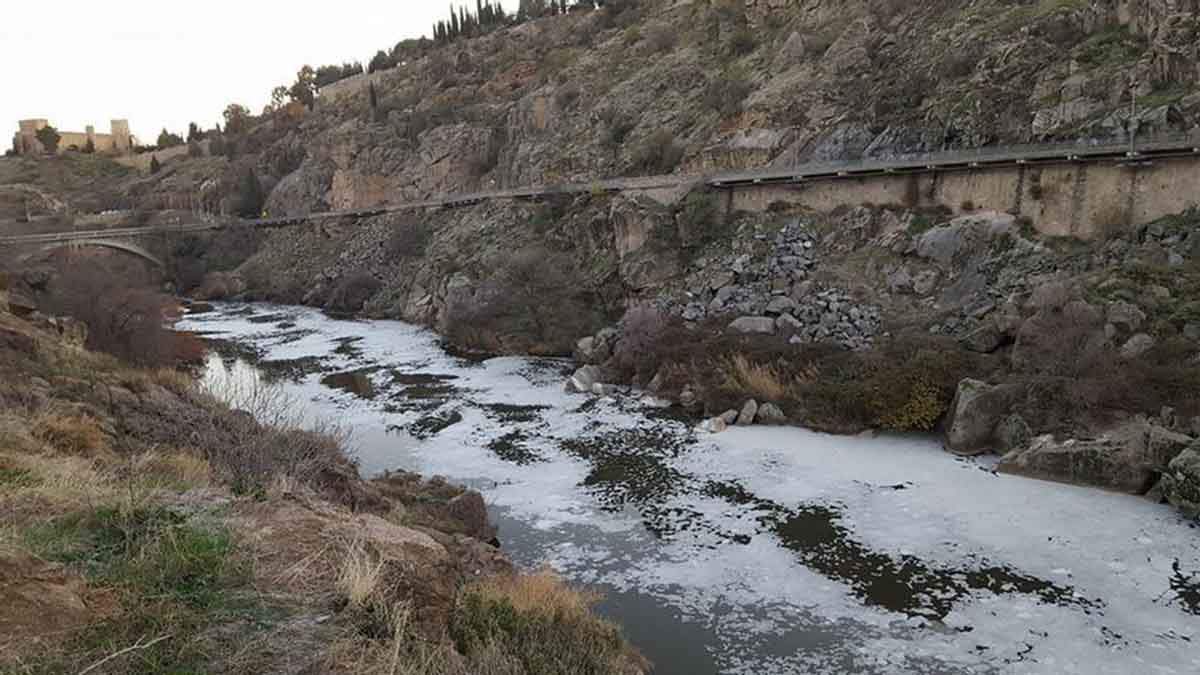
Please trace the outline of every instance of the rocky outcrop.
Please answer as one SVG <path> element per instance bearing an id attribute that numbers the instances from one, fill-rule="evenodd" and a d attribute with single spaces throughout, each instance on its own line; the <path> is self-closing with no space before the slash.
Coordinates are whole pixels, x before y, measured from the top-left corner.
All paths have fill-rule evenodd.
<path id="1" fill-rule="evenodd" d="M 1008 415 L 1016 394 L 1016 386 L 994 386 L 978 380 L 967 379 L 960 383 L 946 423 L 946 445 L 953 453 L 964 455 L 977 455 L 995 451 L 999 445 L 996 429 Z"/>
<path id="2" fill-rule="evenodd" d="M 1200 518 L 1200 441 L 1187 448 L 1174 458 L 1162 478 L 1162 490 L 1165 498 L 1189 517 Z"/>
<path id="3" fill-rule="evenodd" d="M 1016 450 L 1003 457 L 999 467 L 1001 471 L 1049 480 L 1099 486 L 1133 494 L 1145 494 L 1154 484 L 1160 475 L 1168 473 L 1175 459 L 1193 442 L 1193 438 L 1144 422 L 1134 422 L 1092 439 L 1073 439 L 1059 441 L 1050 436 L 1037 437 L 1027 448 Z"/>

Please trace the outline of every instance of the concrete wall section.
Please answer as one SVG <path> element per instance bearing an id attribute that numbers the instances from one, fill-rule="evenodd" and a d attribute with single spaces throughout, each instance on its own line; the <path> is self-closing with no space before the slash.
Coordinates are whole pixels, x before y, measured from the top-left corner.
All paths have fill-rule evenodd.
<path id="1" fill-rule="evenodd" d="M 843 205 L 886 204 L 927 207 L 942 206 L 959 215 L 970 209 L 1015 213 L 1029 218 L 1036 230 L 1046 235 L 1093 238 L 1123 226 L 1144 223 L 1200 205 L 1200 158 L 1185 157 L 1131 165 L 1122 163 L 1081 163 L 1038 166 L 1030 165 L 955 171 L 941 171 L 904 175 L 885 175 L 808 182 L 794 185 L 750 185 L 728 188 L 726 204 L 729 209 L 761 212 L 777 201 L 821 211 L 830 211 Z"/>

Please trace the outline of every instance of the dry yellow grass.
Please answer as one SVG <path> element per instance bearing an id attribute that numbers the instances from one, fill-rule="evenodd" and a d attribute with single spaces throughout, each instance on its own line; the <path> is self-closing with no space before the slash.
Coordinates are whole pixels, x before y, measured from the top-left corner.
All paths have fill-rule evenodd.
<path id="1" fill-rule="evenodd" d="M 777 401 L 782 400 L 788 392 L 788 385 L 777 367 L 767 364 L 753 364 L 743 355 L 736 355 L 724 360 L 721 366 L 725 375 L 725 387 L 745 393 L 758 400 Z"/>
<path id="2" fill-rule="evenodd" d="M 208 487 L 212 481 L 212 470 L 208 462 L 193 451 L 181 450 L 167 453 L 151 452 L 135 458 L 132 462 L 135 473 L 144 476 L 147 480 L 164 482 L 180 489 L 187 489 Z"/>
<path id="3" fill-rule="evenodd" d="M 356 540 L 350 544 L 343 558 L 336 584 L 339 591 L 347 600 L 352 607 L 359 608 L 367 606 L 375 596 L 383 575 L 384 563 L 376 555 L 369 551 L 361 540 Z"/>
<path id="4" fill-rule="evenodd" d="M 520 612 L 537 612 L 555 616 L 576 617 L 587 615 L 591 607 L 601 598 L 597 593 L 571 588 L 551 569 L 543 569 L 531 574 L 500 576 L 489 579 L 473 586 L 472 590 L 488 600 L 505 600 Z"/>
<path id="5" fill-rule="evenodd" d="M 30 422 L 33 436 L 43 441 L 59 452 L 85 456 L 101 456 L 110 452 L 109 441 L 96 419 L 88 415 L 66 414 L 51 410 L 35 416 Z"/>

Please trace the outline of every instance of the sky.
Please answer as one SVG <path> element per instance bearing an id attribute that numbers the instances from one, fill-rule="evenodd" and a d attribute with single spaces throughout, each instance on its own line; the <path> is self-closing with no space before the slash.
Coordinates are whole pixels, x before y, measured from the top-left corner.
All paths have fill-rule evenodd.
<path id="1" fill-rule="evenodd" d="M 46 118 L 60 130 L 81 131 L 92 123 L 98 133 L 108 133 L 110 119 L 128 119 L 135 137 L 152 144 L 163 127 L 182 134 L 192 120 L 206 129 L 221 121 L 221 111 L 233 101 L 259 112 L 268 101 L 272 87 L 293 82 L 300 66 L 359 60 L 365 64 L 379 48 L 389 48 L 402 39 L 428 35 L 433 22 L 448 13 L 449 0 L 294 0 L 290 2 L 255 0 L 210 0 L 184 3 L 177 0 L 137 0 L 14 2 L 0 8 L 0 62 L 3 74 L 0 92 L 0 147 L 8 149 L 19 119 Z M 517 0 L 502 0 L 506 10 L 515 11 Z"/>

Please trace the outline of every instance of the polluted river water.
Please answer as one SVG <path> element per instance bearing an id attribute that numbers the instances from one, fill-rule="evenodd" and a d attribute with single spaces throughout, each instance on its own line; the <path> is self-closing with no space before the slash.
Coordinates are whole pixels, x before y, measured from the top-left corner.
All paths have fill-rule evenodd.
<path id="1" fill-rule="evenodd" d="M 223 302 L 207 313 L 187 316 L 180 326 L 214 340 L 204 378 L 212 388 L 235 393 L 268 384 L 293 402 L 304 420 L 331 422 L 352 433 L 350 444 L 365 476 L 396 468 L 445 477 L 483 492 L 506 552 L 521 566 L 549 565 L 573 582 L 603 593 L 599 611 L 615 620 L 661 674 L 888 673 L 1200 673 L 1200 530 L 1169 508 L 1135 497 L 999 474 L 991 461 L 951 457 L 933 439 L 905 437 L 834 437 L 795 428 L 736 428 L 716 436 L 696 432 L 676 411 L 630 394 L 601 398 L 564 392 L 569 361 L 510 357 L 473 361 L 448 353 L 435 333 L 397 321 L 337 320 L 310 308 Z"/>

